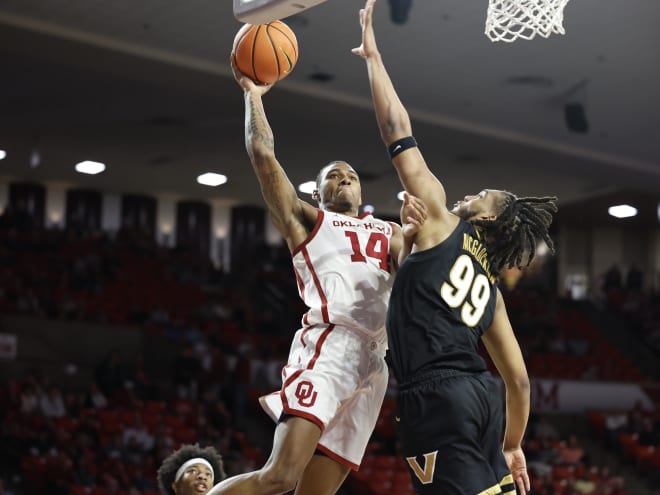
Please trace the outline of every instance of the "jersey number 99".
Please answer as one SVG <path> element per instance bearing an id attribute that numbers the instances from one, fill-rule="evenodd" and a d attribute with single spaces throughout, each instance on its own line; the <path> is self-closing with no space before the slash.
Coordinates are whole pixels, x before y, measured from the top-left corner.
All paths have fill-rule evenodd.
<path id="1" fill-rule="evenodd" d="M 440 290 L 441 298 L 452 308 L 461 307 L 460 313 L 462 321 L 469 327 L 475 327 L 481 319 L 489 302 L 491 289 L 488 278 L 483 274 L 479 273 L 475 275 L 475 269 L 471 258 L 464 254 L 457 258 L 449 273 L 449 280 L 444 282 Z"/>

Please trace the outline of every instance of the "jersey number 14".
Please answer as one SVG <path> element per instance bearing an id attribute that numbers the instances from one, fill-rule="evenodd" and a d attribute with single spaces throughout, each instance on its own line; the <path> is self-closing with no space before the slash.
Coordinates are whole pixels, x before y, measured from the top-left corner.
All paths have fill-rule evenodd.
<path id="1" fill-rule="evenodd" d="M 380 232 L 371 232 L 363 255 L 361 248 L 357 232 L 351 231 L 345 231 L 345 235 L 350 239 L 352 250 L 351 261 L 356 262 L 367 262 L 365 255 L 379 261 L 379 267 L 385 271 L 389 271 L 389 244 L 387 236 Z"/>

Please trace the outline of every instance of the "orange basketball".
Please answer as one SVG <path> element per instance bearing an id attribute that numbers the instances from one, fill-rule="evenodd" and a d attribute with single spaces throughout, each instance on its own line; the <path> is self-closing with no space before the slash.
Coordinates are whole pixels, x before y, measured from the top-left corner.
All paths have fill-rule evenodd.
<path id="1" fill-rule="evenodd" d="M 289 75 L 295 66 L 298 58 L 298 46 L 295 34 L 284 22 L 278 20 L 264 24 L 256 25 L 246 24 L 239 30 L 235 37 L 232 53 L 238 70 L 258 84 L 270 84 L 282 79 Z"/>

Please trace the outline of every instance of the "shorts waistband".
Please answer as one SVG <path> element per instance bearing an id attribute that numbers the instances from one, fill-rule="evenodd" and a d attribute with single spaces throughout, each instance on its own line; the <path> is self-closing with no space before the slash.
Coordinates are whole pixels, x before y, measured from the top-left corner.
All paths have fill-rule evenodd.
<path id="1" fill-rule="evenodd" d="M 439 370 L 435 370 L 414 376 L 409 380 L 399 383 L 398 387 L 399 391 L 409 390 L 418 386 L 427 381 L 440 380 L 453 377 L 468 376 L 480 376 L 488 373 L 488 371 L 471 372 L 458 370 L 446 369 L 441 369 Z"/>

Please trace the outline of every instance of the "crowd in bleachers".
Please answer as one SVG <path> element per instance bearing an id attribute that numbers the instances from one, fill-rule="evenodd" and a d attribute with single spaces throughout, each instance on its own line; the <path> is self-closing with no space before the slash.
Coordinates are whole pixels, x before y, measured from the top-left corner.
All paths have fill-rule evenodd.
<path id="1" fill-rule="evenodd" d="M 68 389 L 36 370 L 2 383 L 2 428 L 0 439 L 0 476 L 19 495 L 154 495 L 156 468 L 165 455 L 181 443 L 194 442 L 216 446 L 225 456 L 226 470 L 230 476 L 261 464 L 265 450 L 247 439 L 244 418 L 257 415 L 256 396 L 277 388 L 290 339 L 302 313 L 286 249 L 264 247 L 252 271 L 233 278 L 193 251 L 163 248 L 133 232 L 120 232 L 115 239 L 103 234 L 72 231 L 21 230 L 0 228 L 0 310 L 5 314 L 39 315 L 48 318 L 132 326 L 149 335 L 176 343 L 178 350 L 169 375 L 152 377 L 140 356 L 130 364 L 115 350 L 92 371 L 84 389 Z M 524 290 L 505 293 L 512 322 L 521 342 L 531 376 L 589 380 L 639 381 L 644 377 L 639 370 L 594 328 L 580 311 L 546 292 Z M 577 437 L 560 436 L 541 415 L 531 423 L 525 446 L 536 493 L 562 495 L 586 494 L 627 495 L 622 478 L 607 471 L 609 467 L 593 465 Z M 351 475 L 346 490 L 353 494 L 412 493 L 408 473 L 398 454 L 393 424 L 393 401 L 391 393 L 385 404 L 361 471 Z M 638 444 L 650 441 L 659 448 L 657 417 L 652 420 L 653 438 L 643 428 L 633 433 Z M 610 447 L 629 457 L 623 438 L 603 427 Z"/>
<path id="2" fill-rule="evenodd" d="M 629 411 L 613 410 L 591 412 L 589 418 L 591 425 L 596 436 L 607 449 L 616 453 L 622 463 L 630 466 L 637 471 L 650 487 L 657 489 L 660 485 L 660 413 L 656 411 L 648 411 L 638 406 Z"/>
<path id="3" fill-rule="evenodd" d="M 86 386 L 69 387 L 53 381 L 37 367 L 23 376 L 2 381 L 2 429 L 0 433 L 0 479 L 20 494 L 130 495 L 155 493 L 155 472 L 161 460 L 179 444 L 191 442 L 216 446 L 224 455 L 226 472 L 233 475 L 260 464 L 265 459 L 261 447 L 248 442 L 243 430 L 245 416 L 255 407 L 256 395 L 279 388 L 279 373 L 289 343 L 278 324 L 272 324 L 272 312 L 256 313 L 249 309 L 250 287 L 243 287 L 214 268 L 210 262 L 184 250 L 163 248 L 138 236 L 122 233 L 113 239 L 102 233 L 83 233 L 72 231 L 11 229 L 0 230 L 0 308 L 3 314 L 20 314 L 52 319 L 129 326 L 174 344 L 179 350 L 170 367 L 157 377 L 150 377 L 140 354 L 132 364 L 115 349 L 90 372 Z M 255 284 L 273 268 L 268 258 L 249 279 Z M 276 289 L 277 280 L 268 281 Z"/>
<path id="4" fill-rule="evenodd" d="M 16 484 L 23 495 L 40 494 L 147 495 L 156 493 L 156 469 L 164 457 L 182 443 L 197 442 L 216 446 L 224 452 L 226 470 L 234 475 L 264 460 L 261 451 L 248 444 L 243 433 L 236 427 L 232 414 L 221 399 L 211 402 L 178 398 L 155 400 L 145 399 L 132 389 L 107 396 L 92 382 L 87 392 L 65 390 L 36 371 L 6 384 L 3 391 L 4 404 L 10 405 L 3 411 L 0 454 L 2 461 L 2 474 Z"/>
<path id="5" fill-rule="evenodd" d="M 614 264 L 603 274 L 601 287 L 603 301 L 607 308 L 624 316 L 630 330 L 660 356 L 660 294 L 656 291 L 644 290 L 644 274 L 635 264 L 631 265 L 625 274 L 618 265 Z"/>

